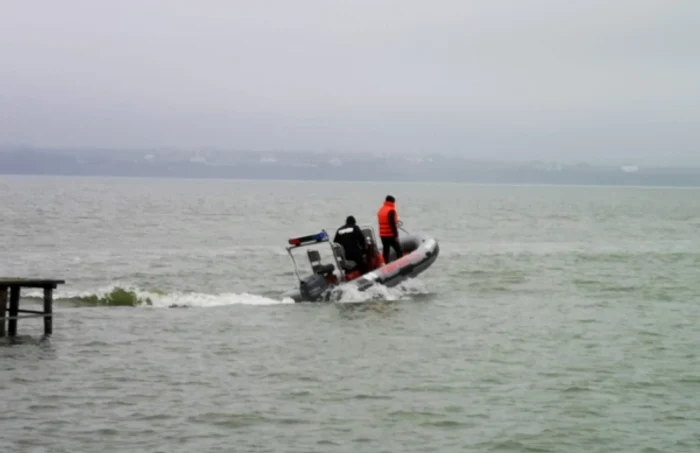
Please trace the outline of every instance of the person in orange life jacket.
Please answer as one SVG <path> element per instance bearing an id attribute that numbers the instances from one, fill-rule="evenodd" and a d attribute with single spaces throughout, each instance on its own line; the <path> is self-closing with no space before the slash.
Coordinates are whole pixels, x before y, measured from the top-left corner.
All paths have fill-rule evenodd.
<path id="1" fill-rule="evenodd" d="M 352 215 L 347 217 L 345 225 L 341 226 L 336 232 L 333 241 L 343 246 L 346 258 L 357 263 L 357 269 L 363 274 L 367 272 L 367 268 L 365 260 L 365 255 L 367 248 L 364 236 L 360 228 L 357 226 L 355 218 Z"/>
<path id="2" fill-rule="evenodd" d="M 387 265 L 390 261 L 390 249 L 393 248 L 396 254 L 396 258 L 400 258 L 403 254 L 401 246 L 399 242 L 398 224 L 399 220 L 395 205 L 395 199 L 392 195 L 387 195 L 383 204 L 377 212 L 379 228 L 379 234 L 383 248 L 383 259 Z"/>

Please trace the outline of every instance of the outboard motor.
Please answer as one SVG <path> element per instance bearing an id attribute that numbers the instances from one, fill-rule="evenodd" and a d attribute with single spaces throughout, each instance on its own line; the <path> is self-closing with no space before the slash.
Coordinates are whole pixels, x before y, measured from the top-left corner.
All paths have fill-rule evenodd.
<path id="1" fill-rule="evenodd" d="M 319 299 L 328 288 L 328 283 L 323 275 L 313 274 L 303 278 L 300 283 L 300 292 L 302 300 L 313 301 Z"/>

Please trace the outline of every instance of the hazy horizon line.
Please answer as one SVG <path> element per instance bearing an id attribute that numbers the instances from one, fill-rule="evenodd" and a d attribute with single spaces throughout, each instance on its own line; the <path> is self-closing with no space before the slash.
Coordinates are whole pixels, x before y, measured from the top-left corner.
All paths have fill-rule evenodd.
<path id="1" fill-rule="evenodd" d="M 294 153 L 312 155 L 339 155 L 348 154 L 366 156 L 430 157 L 435 156 L 446 157 L 475 162 L 502 163 L 519 163 L 542 162 L 558 163 L 566 165 L 588 164 L 599 165 L 641 165 L 657 167 L 688 167 L 695 168 L 700 167 L 700 159 L 692 162 L 687 159 L 675 157 L 663 159 L 661 155 L 652 159 L 643 156 L 635 157 L 610 157 L 604 158 L 600 156 L 583 157 L 579 156 L 522 156 L 507 158 L 500 156 L 468 155 L 462 150 L 437 150 L 433 151 L 391 150 L 330 149 L 322 150 L 281 148 L 264 150 L 203 145 L 199 146 L 178 146 L 164 145 L 160 146 L 118 147 L 82 145 L 78 146 L 49 146 L 21 143 L 0 143 L 0 152 L 17 151 L 62 152 L 138 153 L 167 152 L 190 153 L 204 153 L 208 152 L 230 154 L 259 154 Z M 700 149 L 697 156 L 700 157 Z"/>
<path id="2" fill-rule="evenodd" d="M 157 180 L 224 181 L 262 183 L 276 182 L 287 183 L 316 183 L 320 184 L 329 183 L 354 184 L 407 185 L 431 185 L 435 184 L 492 187 L 553 187 L 611 189 L 642 189 L 653 190 L 657 189 L 700 190 L 700 185 L 662 185 L 583 183 L 533 182 L 473 182 L 469 181 L 391 180 L 363 180 L 341 179 L 286 179 L 270 177 L 251 178 L 237 177 L 166 176 L 116 175 L 94 175 L 84 174 L 80 175 L 62 174 L 40 174 L 36 173 L 18 174 L 8 174 L 0 173 L 0 179 L 6 178 L 11 179 L 15 178 L 19 179 L 28 177 L 33 178 L 63 178 L 100 179 L 128 179 Z"/>

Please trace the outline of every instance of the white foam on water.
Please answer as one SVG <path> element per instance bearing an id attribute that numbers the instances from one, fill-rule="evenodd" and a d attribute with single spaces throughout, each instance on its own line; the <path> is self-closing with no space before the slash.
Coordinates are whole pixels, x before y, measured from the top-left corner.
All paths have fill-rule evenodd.
<path id="1" fill-rule="evenodd" d="M 118 288 L 135 293 L 137 297 L 144 300 L 149 299 L 152 305 L 143 304 L 144 307 L 170 307 L 175 305 L 179 306 L 200 307 L 213 307 L 229 305 L 273 305 L 295 303 L 291 298 L 284 298 L 280 300 L 249 293 L 229 293 L 213 294 L 189 292 L 181 292 L 161 293 L 143 290 L 129 285 L 115 284 L 93 290 L 74 291 L 58 289 L 54 291 L 54 299 L 70 299 L 94 296 L 101 298 Z M 40 298 L 44 295 L 42 290 L 23 291 L 23 296 Z"/>
<path id="2" fill-rule="evenodd" d="M 150 298 L 154 307 L 169 307 L 173 305 L 195 307 L 211 307 L 242 304 L 245 305 L 273 305 L 294 303 L 293 299 L 286 299 L 278 300 L 258 295 L 247 293 L 232 293 L 212 294 L 190 293 L 173 293 L 164 295 L 145 295 Z"/>
<path id="3" fill-rule="evenodd" d="M 358 303 L 370 301 L 394 301 L 410 299 L 410 295 L 425 293 L 425 287 L 420 281 L 413 279 L 405 281 L 398 285 L 390 288 L 382 285 L 377 284 L 369 288 L 364 291 L 360 291 L 352 285 L 341 285 L 335 292 L 336 297 L 335 299 L 337 303 Z"/>

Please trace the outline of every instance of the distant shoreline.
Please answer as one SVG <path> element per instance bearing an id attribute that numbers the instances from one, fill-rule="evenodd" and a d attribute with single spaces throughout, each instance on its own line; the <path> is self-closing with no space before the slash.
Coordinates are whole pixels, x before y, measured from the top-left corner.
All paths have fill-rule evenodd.
<path id="1" fill-rule="evenodd" d="M 488 182 L 454 181 L 408 180 L 362 180 L 340 179 L 307 179 L 277 178 L 211 177 L 189 176 L 155 176 L 133 175 L 104 175 L 44 173 L 4 173 L 0 170 L 0 179 L 7 177 L 18 178 L 25 177 L 48 178 L 112 179 L 161 180 L 206 181 L 270 182 L 339 183 L 359 184 L 364 183 L 390 185 L 394 184 L 407 185 L 412 184 L 427 185 L 432 184 L 466 186 L 483 187 L 556 187 L 587 188 L 669 189 L 700 190 L 700 183 L 692 185 L 683 185 L 679 184 L 673 185 L 621 183 L 617 184 L 560 182 L 555 183 L 543 182 Z"/>
<path id="2" fill-rule="evenodd" d="M 423 157 L 320 154 L 314 153 L 231 153 L 204 156 L 181 154 L 97 153 L 70 151 L 5 150 L 0 153 L 0 175 L 170 179 L 280 181 L 318 181 L 384 183 L 446 183 L 480 185 L 616 187 L 677 187 L 700 188 L 700 168 L 676 168 L 599 165 L 595 166 L 586 163 L 568 164 L 538 161 L 505 163 L 501 162 L 472 161 L 456 157 L 433 155 Z"/>

